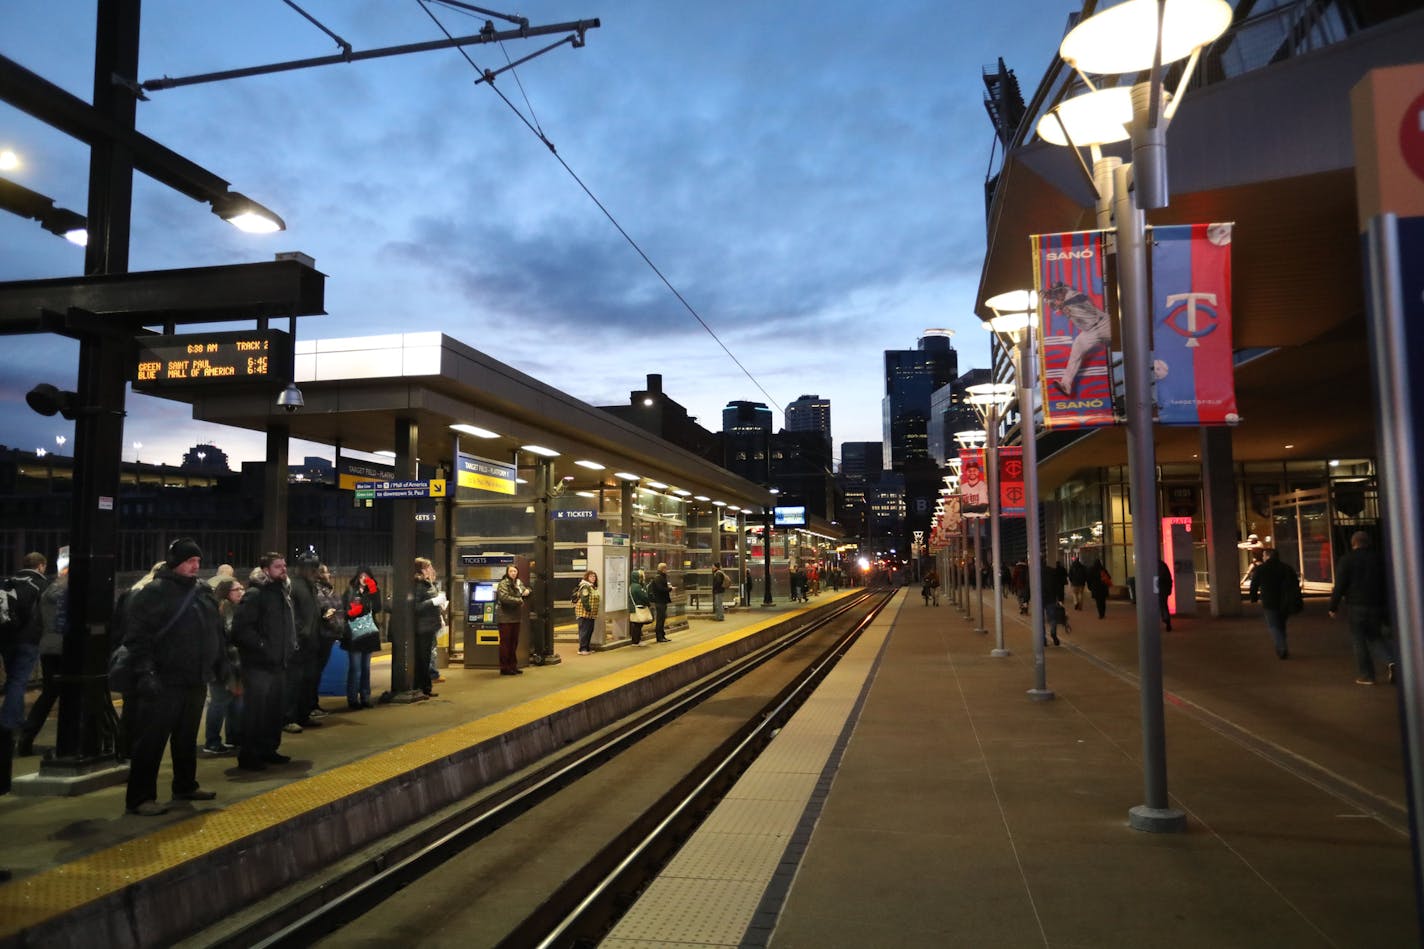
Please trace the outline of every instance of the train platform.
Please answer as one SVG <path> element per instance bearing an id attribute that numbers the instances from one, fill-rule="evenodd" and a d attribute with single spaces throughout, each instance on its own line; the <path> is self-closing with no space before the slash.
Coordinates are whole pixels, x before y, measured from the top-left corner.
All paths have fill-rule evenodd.
<path id="1" fill-rule="evenodd" d="M 163 931 L 188 932 L 211 911 L 203 894 L 213 866 L 223 866 L 222 885 L 255 897 L 275 880 L 298 881 L 309 866 L 330 862 L 544 755 L 700 675 L 732 653 L 747 652 L 785 622 L 852 593 L 823 593 L 806 604 L 788 602 L 731 610 L 722 623 L 694 612 L 683 630 L 670 625 L 670 644 L 652 644 L 650 627 L 641 647 L 622 645 L 579 657 L 575 645 L 558 643 L 559 664 L 525 667 L 525 675 L 502 678 L 495 669 L 447 669 L 431 700 L 349 712 L 344 697 L 324 697 L 321 727 L 283 736 L 281 751 L 294 760 L 259 773 L 239 771 L 234 757 L 198 757 L 199 785 L 218 794 L 212 803 L 173 802 L 167 815 L 148 817 L 125 814 L 123 784 L 75 797 L 0 796 L 0 824 L 6 836 L 0 862 L 15 878 L 0 887 L 0 945 L 98 945 L 172 944 Z M 372 663 L 373 695 L 389 685 L 389 650 Z M 16 779 L 38 770 L 39 757 L 16 758 Z M 159 778 L 160 801 L 166 800 L 172 770 L 166 757 Z M 42 750 L 51 740 L 54 717 L 35 743 Z"/>
<path id="2" fill-rule="evenodd" d="M 795 947 L 925 946 L 1382 947 L 1419 945 L 1396 687 L 1356 685 L 1348 629 L 1316 598 L 1290 624 L 1290 659 L 1278 660 L 1257 606 L 1235 618 L 1177 617 L 1163 641 L 1169 795 L 1187 820 L 1181 833 L 1146 833 L 1129 828 L 1128 809 L 1144 802 L 1134 606 L 1114 600 L 1101 621 L 1092 606 L 1070 614 L 1074 630 L 1046 653 L 1050 701 L 1032 700 L 1033 662 L 1029 628 L 1012 600 L 1005 601 L 1007 657 L 990 657 L 993 641 L 952 606 L 928 607 L 910 590 L 878 620 L 603 942 L 605 949 L 690 946 Z"/>

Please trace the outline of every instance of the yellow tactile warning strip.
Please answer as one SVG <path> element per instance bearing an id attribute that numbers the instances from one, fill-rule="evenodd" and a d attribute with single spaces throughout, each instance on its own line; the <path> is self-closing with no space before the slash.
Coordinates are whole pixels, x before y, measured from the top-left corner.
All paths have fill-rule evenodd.
<path id="1" fill-rule="evenodd" d="M 821 683 L 658 876 L 600 944 L 605 949 L 637 949 L 653 945 L 664 947 L 734 947 L 741 946 L 772 880 L 787 858 L 788 850 L 838 742 L 842 738 L 907 595 L 903 590 Z"/>
<path id="2" fill-rule="evenodd" d="M 0 887 L 0 939 L 244 839 L 278 826 L 301 815 L 551 715 L 785 621 L 795 613 L 781 613 L 669 653 L 657 653 L 642 662 L 360 760 L 294 782 L 218 810 L 199 812 L 193 818 Z M 857 591 L 822 594 L 818 607 Z"/>

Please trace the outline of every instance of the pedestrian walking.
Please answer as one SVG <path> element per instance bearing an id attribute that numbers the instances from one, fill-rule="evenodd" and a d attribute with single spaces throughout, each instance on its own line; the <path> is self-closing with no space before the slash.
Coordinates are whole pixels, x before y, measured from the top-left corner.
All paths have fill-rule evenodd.
<path id="1" fill-rule="evenodd" d="M 1088 570 L 1087 584 L 1090 595 L 1095 603 L 1099 619 L 1103 619 L 1105 615 L 1106 603 L 1109 596 L 1112 583 L 1112 578 L 1100 558 L 1096 558 Z"/>
<path id="2" fill-rule="evenodd" d="M 1075 554 L 1068 568 L 1068 580 L 1072 593 L 1073 610 L 1081 612 L 1088 578 L 1088 572 L 1079 555 Z"/>
<path id="3" fill-rule="evenodd" d="M 0 656 L 5 672 L 4 696 L 0 708 L 0 795 L 10 790 L 16 735 L 22 732 L 25 724 L 25 693 L 33 670 L 39 659 L 39 646 L 43 631 L 40 600 L 49 583 L 45 575 L 48 564 L 47 557 L 37 551 L 23 556 L 19 573 L 3 581 L 6 610 L 0 618 Z"/>
<path id="4" fill-rule="evenodd" d="M 1289 658 L 1287 635 L 1287 620 L 1289 615 L 1300 610 L 1295 607 L 1300 598 L 1299 578 L 1292 567 L 1280 560 L 1278 550 L 1271 548 L 1266 551 L 1265 559 L 1253 574 L 1250 586 L 1249 597 L 1251 603 L 1260 601 L 1268 630 L 1272 636 L 1278 658 L 1284 660 Z"/>
<path id="5" fill-rule="evenodd" d="M 723 598 L 727 584 L 727 578 L 720 565 L 714 565 L 711 579 L 713 614 L 712 620 L 720 622 L 724 620 L 724 611 Z"/>
<path id="6" fill-rule="evenodd" d="M 1356 531 L 1351 538 L 1351 549 L 1338 563 L 1328 614 L 1331 619 L 1335 619 L 1343 599 L 1348 604 L 1347 613 L 1357 671 L 1356 684 L 1375 685 L 1376 679 L 1375 652 L 1381 653 L 1386 665 L 1387 682 L 1395 683 L 1396 659 L 1391 643 L 1384 633 L 1385 622 L 1388 615 L 1388 590 L 1384 563 L 1367 531 Z"/>
<path id="7" fill-rule="evenodd" d="M 1161 618 L 1167 632 L 1172 630 L 1171 617 L 1168 601 L 1173 589 L 1173 575 L 1166 562 L 1159 559 L 1157 570 L 1157 582 L 1156 586 Z"/>

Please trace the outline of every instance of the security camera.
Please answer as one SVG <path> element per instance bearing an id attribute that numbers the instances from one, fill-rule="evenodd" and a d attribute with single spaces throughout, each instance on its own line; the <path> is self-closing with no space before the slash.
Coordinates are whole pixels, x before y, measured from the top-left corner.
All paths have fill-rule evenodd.
<path id="1" fill-rule="evenodd" d="M 282 407 L 289 413 L 293 413 L 304 404 L 304 398 L 300 390 L 294 382 L 289 384 L 277 398 L 276 404 Z"/>

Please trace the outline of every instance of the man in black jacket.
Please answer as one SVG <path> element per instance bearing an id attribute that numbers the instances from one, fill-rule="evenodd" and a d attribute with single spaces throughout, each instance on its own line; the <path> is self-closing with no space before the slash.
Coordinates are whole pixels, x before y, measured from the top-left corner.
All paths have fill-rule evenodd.
<path id="1" fill-rule="evenodd" d="M 657 575 L 647 586 L 655 623 L 655 641 L 660 642 L 669 642 L 665 632 L 665 625 L 668 608 L 671 602 L 671 587 L 667 573 L 668 567 L 666 563 L 659 563 L 657 567 Z"/>
<path id="2" fill-rule="evenodd" d="M 244 706 L 243 741 L 236 765 L 243 770 L 264 770 L 268 764 L 286 764 L 291 758 L 279 753 L 284 713 L 286 675 L 296 653 L 296 626 L 284 555 L 270 551 L 260 558 L 258 567 L 251 574 L 247 591 L 235 612 L 230 636 L 238 651 L 242 673 Z"/>
<path id="3" fill-rule="evenodd" d="M 320 561 L 314 552 L 307 551 L 297 556 L 290 578 L 289 588 L 293 611 L 296 637 L 296 653 L 286 675 L 286 703 L 283 731 L 299 734 L 306 727 L 319 727 L 320 723 L 312 719 L 311 713 L 316 704 L 321 673 L 321 638 L 319 630 L 320 613 L 313 574 Z"/>
<path id="4" fill-rule="evenodd" d="M 1250 602 L 1255 603 L 1260 598 L 1267 627 L 1273 638 L 1278 658 L 1284 660 L 1289 658 L 1286 627 L 1288 616 L 1282 594 L 1287 585 L 1298 589 L 1299 579 L 1294 569 L 1279 559 L 1279 551 L 1273 548 L 1265 551 L 1265 558 L 1252 575 L 1249 594 Z"/>
<path id="5" fill-rule="evenodd" d="M 126 803 L 128 813 L 152 817 L 166 812 L 168 807 L 157 802 L 157 777 L 165 746 L 171 744 L 173 769 L 172 790 L 174 800 L 205 801 L 215 798 L 215 792 L 200 789 L 196 777 L 197 737 L 208 682 L 221 674 L 220 620 L 209 587 L 197 579 L 202 553 L 194 541 L 184 537 L 171 543 L 163 567 L 155 573 L 153 580 L 134 593 L 125 612 L 123 645 L 128 649 L 134 674 L 134 690 L 125 695 L 126 719 L 130 728 L 131 751 Z"/>
<path id="6" fill-rule="evenodd" d="M 1384 563 L 1378 552 L 1373 548 L 1371 535 L 1363 531 L 1356 531 L 1351 538 L 1351 550 L 1338 562 L 1328 615 L 1334 619 L 1342 599 L 1348 600 L 1348 616 L 1358 674 L 1357 684 L 1374 686 L 1376 679 L 1372 650 L 1379 649 L 1386 658 L 1388 681 L 1394 683 L 1396 662 L 1389 641 L 1382 635 L 1382 626 L 1387 613 L 1388 596 Z"/>

